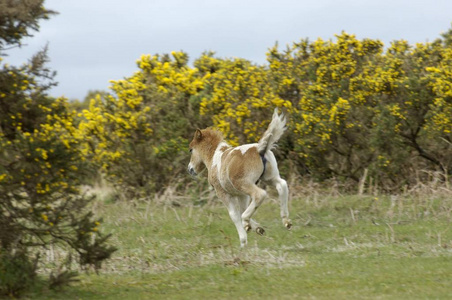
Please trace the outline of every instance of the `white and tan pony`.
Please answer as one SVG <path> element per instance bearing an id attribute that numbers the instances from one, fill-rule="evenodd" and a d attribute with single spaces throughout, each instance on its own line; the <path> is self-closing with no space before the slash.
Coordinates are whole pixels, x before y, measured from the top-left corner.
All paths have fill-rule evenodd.
<path id="1" fill-rule="evenodd" d="M 289 218 L 288 205 L 288 187 L 286 181 L 280 177 L 277 162 L 275 156 L 271 151 L 286 129 L 286 118 L 275 109 L 271 122 L 268 128 L 258 143 L 244 145 L 232 147 L 225 142 L 221 133 L 209 128 L 195 131 L 194 137 L 189 146 L 191 154 L 191 159 L 187 170 L 194 177 L 207 167 L 209 182 L 214 188 L 219 198 L 227 207 L 229 214 L 237 229 L 239 235 L 241 247 L 247 245 L 247 232 L 253 229 L 260 235 L 264 234 L 264 229 L 251 218 L 257 209 L 262 203 L 267 195 L 266 191 L 257 185 L 258 180 L 275 187 L 279 194 L 281 216 L 283 224 L 287 229 L 291 228 L 292 224 Z"/>

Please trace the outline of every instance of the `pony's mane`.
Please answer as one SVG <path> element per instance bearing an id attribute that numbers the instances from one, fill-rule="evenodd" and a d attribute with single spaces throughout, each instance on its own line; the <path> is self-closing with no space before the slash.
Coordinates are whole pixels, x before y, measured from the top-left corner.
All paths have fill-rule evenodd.
<path id="1" fill-rule="evenodd" d="M 224 138 L 222 133 L 216 129 L 211 128 L 207 128 L 203 130 L 202 129 L 202 134 L 210 138 L 211 142 L 216 144 L 221 142 Z"/>

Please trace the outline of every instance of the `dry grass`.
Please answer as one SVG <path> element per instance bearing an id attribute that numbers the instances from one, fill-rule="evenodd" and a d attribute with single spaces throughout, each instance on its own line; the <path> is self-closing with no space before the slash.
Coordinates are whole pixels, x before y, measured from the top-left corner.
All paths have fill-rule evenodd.
<path id="1" fill-rule="evenodd" d="M 207 297 L 224 298 L 234 297 L 249 298 L 289 298 L 297 297 L 318 298 L 395 298 L 408 296 L 441 298 L 449 293 L 452 250 L 452 191 L 446 186 L 421 184 L 398 195 L 383 195 L 379 193 L 356 195 L 346 195 L 340 192 L 339 184 L 330 184 L 325 188 L 313 182 L 296 183 L 296 179 L 292 179 L 290 210 L 294 226 L 289 232 L 280 224 L 278 203 L 274 194 L 258 211 L 256 218 L 266 229 L 266 236 L 249 235 L 249 245 L 243 250 L 239 248 L 238 236 L 225 208 L 216 199 L 212 190 L 192 191 L 180 195 L 170 188 L 160 196 L 130 201 L 118 200 L 113 191 L 100 188 L 91 191 L 101 196 L 92 205 L 93 212 L 104 218 L 103 231 L 114 234 L 111 241 L 119 250 L 103 267 L 101 276 L 83 275 L 80 283 L 62 293 L 67 297 L 87 292 L 85 299 L 110 298 L 128 298 L 145 299 L 149 294 L 178 299 Z M 45 253 L 49 267 L 64 256 L 61 250 L 51 249 Z M 32 295 L 37 298 L 54 294 L 43 292 Z"/>

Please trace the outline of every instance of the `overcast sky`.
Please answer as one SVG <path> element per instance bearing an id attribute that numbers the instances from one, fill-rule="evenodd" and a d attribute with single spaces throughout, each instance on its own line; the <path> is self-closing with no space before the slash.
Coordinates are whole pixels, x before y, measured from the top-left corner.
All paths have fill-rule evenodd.
<path id="1" fill-rule="evenodd" d="M 358 39 L 367 38 L 379 39 L 387 45 L 393 40 L 404 39 L 412 43 L 432 41 L 450 28 L 452 20 L 452 0 L 376 0 L 372 1 L 360 0 L 224 0 L 120 0 L 45 0 L 45 6 L 60 13 L 46 21 L 41 21 L 41 31 L 25 41 L 25 47 L 8 51 L 9 56 L 3 61 L 15 65 L 23 64 L 36 51 L 49 44 L 50 67 L 57 72 L 58 86 L 51 91 L 52 96 L 65 96 L 71 99 L 83 99 L 89 90 L 108 90 L 109 81 L 131 76 L 137 69 L 135 62 L 143 54 L 168 53 L 174 50 L 182 50 L 188 53 L 192 61 L 204 51 L 209 50 L 215 51 L 219 57 L 241 57 L 263 65 L 267 49 L 278 42 L 281 49 L 286 45 L 304 38 L 314 40 L 320 37 L 324 39 L 334 39 L 334 35 L 343 31 L 357 35 Z"/>

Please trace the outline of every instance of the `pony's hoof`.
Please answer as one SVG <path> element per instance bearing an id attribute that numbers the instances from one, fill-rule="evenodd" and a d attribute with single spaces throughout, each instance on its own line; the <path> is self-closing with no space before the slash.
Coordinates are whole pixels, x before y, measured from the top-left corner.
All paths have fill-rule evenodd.
<path id="1" fill-rule="evenodd" d="M 284 222 L 284 226 L 289 230 L 291 230 L 292 226 L 292 224 L 291 220 L 287 220 Z"/>
<path id="2" fill-rule="evenodd" d="M 247 224 L 247 226 L 246 224 L 244 228 L 246 232 L 248 232 L 252 229 L 251 225 Z"/>
<path id="3" fill-rule="evenodd" d="M 265 230 L 261 227 L 257 227 L 256 229 L 256 233 L 262 236 L 263 235 L 265 234 Z"/>

